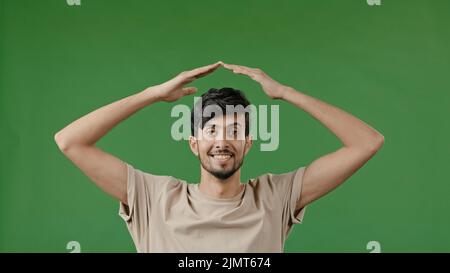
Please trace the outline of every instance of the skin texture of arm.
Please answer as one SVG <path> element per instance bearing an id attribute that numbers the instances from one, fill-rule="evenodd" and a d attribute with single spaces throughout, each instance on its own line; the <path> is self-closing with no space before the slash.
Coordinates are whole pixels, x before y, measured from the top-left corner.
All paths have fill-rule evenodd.
<path id="1" fill-rule="evenodd" d="M 64 154 L 68 158 L 86 175 L 99 187 L 104 191 L 127 205 L 127 173 L 126 164 L 121 160 L 95 146 L 95 143 L 117 125 L 141 109 L 154 103 L 160 101 L 173 102 L 186 95 L 193 94 L 198 90 L 194 87 L 184 87 L 184 85 L 189 83 L 212 72 L 223 63 L 219 62 L 210 65 L 182 72 L 172 79 L 162 84 L 150 87 L 138 93 L 124 98 L 100 108 L 76 120 L 55 134 L 54 138 L 59 148 Z"/>
<path id="2" fill-rule="evenodd" d="M 312 202 L 330 192 L 345 181 L 368 161 L 382 146 L 384 142 L 384 136 L 374 129 L 359 119 L 343 110 L 300 92 L 290 87 L 281 84 L 271 78 L 261 70 L 257 68 L 251 68 L 239 65 L 225 64 L 223 66 L 237 74 L 246 75 L 259 83 L 266 94 L 273 99 L 282 99 L 298 107 L 320 122 L 327 128 L 342 142 L 343 146 L 334 152 L 325 155 L 315 160 L 307 166 L 303 178 L 303 185 L 301 194 L 296 206 L 297 211 Z"/>

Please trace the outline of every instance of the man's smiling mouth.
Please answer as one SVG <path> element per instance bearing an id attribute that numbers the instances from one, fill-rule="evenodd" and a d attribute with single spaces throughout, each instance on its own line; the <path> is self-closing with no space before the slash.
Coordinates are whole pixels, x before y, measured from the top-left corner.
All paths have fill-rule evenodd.
<path id="1" fill-rule="evenodd" d="M 231 153 L 211 153 L 213 154 L 209 154 L 209 156 L 216 160 L 222 161 L 226 161 L 232 157 L 233 157 L 233 154 Z"/>

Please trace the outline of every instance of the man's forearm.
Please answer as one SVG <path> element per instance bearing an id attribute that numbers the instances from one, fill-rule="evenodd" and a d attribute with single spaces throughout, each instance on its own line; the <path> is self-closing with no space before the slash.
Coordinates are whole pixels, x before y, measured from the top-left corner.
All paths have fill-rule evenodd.
<path id="1" fill-rule="evenodd" d="M 55 139 L 59 147 L 63 150 L 79 145 L 93 145 L 119 123 L 146 106 L 158 101 L 159 99 L 154 91 L 156 87 L 149 87 L 143 91 L 129 96 L 102 107 L 82 117 L 73 122 L 61 130 L 55 135 Z"/>
<path id="2" fill-rule="evenodd" d="M 319 121 L 339 138 L 344 145 L 350 147 L 357 147 L 376 151 L 384 141 L 384 137 L 374 129 L 354 116 L 336 107 L 300 92 L 291 87 L 287 87 L 283 90 L 281 98 L 295 105 L 306 112 Z"/>

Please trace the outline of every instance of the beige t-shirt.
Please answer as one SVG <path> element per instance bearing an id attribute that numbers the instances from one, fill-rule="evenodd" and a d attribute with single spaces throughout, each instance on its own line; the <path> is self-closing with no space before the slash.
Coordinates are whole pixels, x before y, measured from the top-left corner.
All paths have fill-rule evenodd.
<path id="1" fill-rule="evenodd" d="M 127 163 L 128 176 L 127 180 L 128 196 L 128 206 L 120 202 L 119 215 L 125 220 L 138 252 L 284 252 L 284 243 L 294 223 L 301 223 L 306 207 L 295 214 L 296 203 L 300 196 L 304 167 L 288 173 L 278 175 L 269 173 L 250 180 L 239 194 L 231 198 L 223 199 L 214 198 L 206 195 L 199 191 L 198 184 L 191 184 L 170 176 L 156 176 L 137 169 Z"/>

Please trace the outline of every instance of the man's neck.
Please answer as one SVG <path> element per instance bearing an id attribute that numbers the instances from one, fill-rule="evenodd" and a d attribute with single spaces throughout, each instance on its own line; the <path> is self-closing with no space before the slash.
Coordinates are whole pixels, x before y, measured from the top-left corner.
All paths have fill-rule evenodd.
<path id="1" fill-rule="evenodd" d="M 244 185 L 240 181 L 240 169 L 236 171 L 233 175 L 226 179 L 222 180 L 216 177 L 201 167 L 201 180 L 199 186 L 199 190 L 204 194 L 216 198 L 231 198 L 235 196 L 240 193 Z"/>

